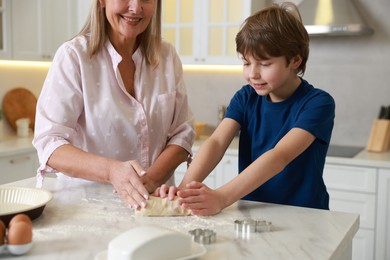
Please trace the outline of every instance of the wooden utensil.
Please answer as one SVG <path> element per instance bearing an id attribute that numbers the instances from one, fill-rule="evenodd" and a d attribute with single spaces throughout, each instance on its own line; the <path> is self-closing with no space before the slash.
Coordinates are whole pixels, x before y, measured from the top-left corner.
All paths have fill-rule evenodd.
<path id="1" fill-rule="evenodd" d="M 17 127 L 16 126 L 16 120 L 23 118 L 30 118 L 30 123 L 29 127 L 34 131 L 36 109 L 37 99 L 32 92 L 25 88 L 21 87 L 17 87 L 7 92 L 4 96 L 2 106 L 4 115 L 7 121 L 12 128 L 16 131 Z"/>

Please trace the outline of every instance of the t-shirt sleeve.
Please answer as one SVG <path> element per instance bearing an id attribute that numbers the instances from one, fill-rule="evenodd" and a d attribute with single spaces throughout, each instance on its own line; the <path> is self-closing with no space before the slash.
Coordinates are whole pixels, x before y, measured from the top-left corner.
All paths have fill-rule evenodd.
<path id="1" fill-rule="evenodd" d="M 296 123 L 296 127 L 304 129 L 313 134 L 317 138 L 327 143 L 331 142 L 330 141 L 331 135 L 334 124 L 335 112 L 335 101 L 327 92 L 321 91 L 309 99 L 303 107 L 301 113 L 300 112 Z"/>
<path id="2" fill-rule="evenodd" d="M 245 114 L 245 110 L 246 104 L 250 94 L 247 86 L 243 86 L 239 91 L 238 90 L 232 98 L 227 108 L 225 115 L 226 118 L 230 118 L 236 121 L 242 126 L 244 123 Z"/>

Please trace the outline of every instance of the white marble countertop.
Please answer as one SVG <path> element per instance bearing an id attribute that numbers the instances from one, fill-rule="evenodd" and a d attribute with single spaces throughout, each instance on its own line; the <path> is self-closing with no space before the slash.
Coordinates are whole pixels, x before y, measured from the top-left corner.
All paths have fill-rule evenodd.
<path id="1" fill-rule="evenodd" d="M 234 204 L 215 216 L 203 217 L 192 216 L 182 217 L 135 217 L 133 210 L 126 206 L 112 190 L 111 185 L 95 183 L 77 180 L 71 181 L 65 181 L 54 178 L 46 178 L 43 188 L 53 192 L 53 199 L 48 203 L 41 216 L 33 221 L 33 247 L 22 259 L 93 259 L 100 252 L 106 250 L 109 241 L 118 235 L 130 229 L 141 225 L 152 224 L 163 226 L 184 233 L 196 228 L 207 228 L 215 230 L 217 234 L 216 243 L 206 246 L 207 253 L 199 259 L 312 259 L 351 259 L 352 240 L 359 227 L 359 216 L 354 214 L 254 202 L 242 201 Z M 273 222 L 272 232 L 254 233 L 248 240 L 237 237 L 234 228 L 234 219 L 259 218 Z M 35 178 L 31 178 L 5 185 L 11 185 L 35 187 Z M 2 255 L 0 259 L 15 259 L 15 257 Z"/>

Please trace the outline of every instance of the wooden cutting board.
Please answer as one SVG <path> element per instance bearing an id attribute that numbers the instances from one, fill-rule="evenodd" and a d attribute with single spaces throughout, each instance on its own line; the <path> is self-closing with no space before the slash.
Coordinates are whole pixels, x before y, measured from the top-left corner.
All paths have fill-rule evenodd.
<path id="1" fill-rule="evenodd" d="M 5 118 L 11 127 L 16 131 L 16 121 L 21 118 L 30 118 L 30 123 L 29 127 L 34 130 L 37 99 L 32 92 L 25 88 L 21 87 L 17 87 L 7 92 L 4 97 L 2 105 L 3 111 Z"/>

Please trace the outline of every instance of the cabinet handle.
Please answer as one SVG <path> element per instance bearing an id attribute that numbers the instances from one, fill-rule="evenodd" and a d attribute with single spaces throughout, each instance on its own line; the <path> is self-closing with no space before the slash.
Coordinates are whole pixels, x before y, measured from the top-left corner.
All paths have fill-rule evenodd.
<path id="1" fill-rule="evenodd" d="M 29 156 L 23 156 L 25 157 L 14 158 L 16 159 L 11 159 L 9 160 L 10 164 L 15 164 L 20 163 L 22 162 L 31 160 L 31 157 Z"/>
<path id="2" fill-rule="evenodd" d="M 43 54 L 40 56 L 44 59 L 51 59 L 52 58 L 50 54 Z"/>

